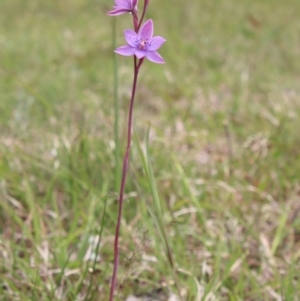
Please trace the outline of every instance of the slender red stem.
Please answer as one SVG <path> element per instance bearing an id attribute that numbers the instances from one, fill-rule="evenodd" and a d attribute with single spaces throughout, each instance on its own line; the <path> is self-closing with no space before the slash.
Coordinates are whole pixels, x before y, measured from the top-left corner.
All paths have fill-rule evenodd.
<path id="1" fill-rule="evenodd" d="M 127 137 L 127 145 L 123 163 L 122 176 L 120 189 L 119 200 L 119 205 L 118 216 L 115 235 L 114 248 L 114 264 L 113 273 L 111 281 L 110 292 L 110 301 L 114 301 L 114 295 L 116 284 L 118 267 L 119 263 L 119 246 L 118 246 L 122 215 L 123 207 L 124 191 L 126 180 L 129 162 L 130 149 L 131 145 L 132 126 L 133 114 L 133 109 L 136 89 L 139 69 L 142 64 L 143 60 L 141 58 L 137 64 L 137 59 L 134 55 L 134 76 L 130 103 L 128 120 Z"/>
<path id="2" fill-rule="evenodd" d="M 140 29 L 142 22 L 144 18 L 145 14 L 148 4 L 149 0 L 144 0 L 144 5 L 142 15 L 138 24 L 137 30 L 136 32 Z"/>
<path id="3" fill-rule="evenodd" d="M 133 14 L 133 19 L 132 17 L 133 21 L 133 26 L 136 33 L 138 32 L 139 24 L 137 12 L 134 11 Z"/>

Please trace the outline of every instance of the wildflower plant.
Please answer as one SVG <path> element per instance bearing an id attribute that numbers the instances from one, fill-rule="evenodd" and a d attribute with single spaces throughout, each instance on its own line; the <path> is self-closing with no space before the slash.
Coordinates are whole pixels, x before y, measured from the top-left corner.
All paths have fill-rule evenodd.
<path id="1" fill-rule="evenodd" d="M 132 137 L 132 131 L 133 109 L 139 71 L 143 63 L 145 58 L 154 63 L 163 64 L 164 60 L 157 51 L 162 46 L 166 40 L 159 36 L 153 36 L 154 28 L 153 21 L 150 19 L 143 23 L 144 17 L 150 0 L 144 0 L 142 13 L 140 19 L 138 12 L 138 0 L 115 0 L 115 4 L 110 12 L 107 14 L 111 16 L 116 16 L 124 14 L 131 14 L 133 23 L 133 29 L 128 29 L 124 30 L 124 35 L 127 45 L 121 46 L 115 50 L 116 53 L 125 56 L 133 56 L 134 66 L 134 72 L 128 119 L 127 138 L 127 146 L 123 161 L 123 165 L 119 196 L 119 208 L 115 235 L 114 248 L 114 265 L 110 288 L 110 301 L 114 300 L 115 291 L 119 261 L 119 249 L 118 245 L 123 205 L 124 193 L 129 161 L 129 157 Z"/>

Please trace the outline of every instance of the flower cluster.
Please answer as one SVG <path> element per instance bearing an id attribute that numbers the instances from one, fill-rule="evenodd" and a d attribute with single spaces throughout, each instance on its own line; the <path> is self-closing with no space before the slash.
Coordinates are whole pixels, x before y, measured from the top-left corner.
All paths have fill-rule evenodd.
<path id="1" fill-rule="evenodd" d="M 154 29 L 153 22 L 151 19 L 148 20 L 141 26 L 145 12 L 147 8 L 148 4 L 148 0 L 144 0 L 144 6 L 142 16 L 139 21 L 138 14 L 138 7 L 137 9 L 138 0 L 115 0 L 115 5 L 112 11 L 108 12 L 108 15 L 115 16 L 123 14 L 128 13 L 132 14 L 133 18 L 134 30 L 130 29 L 124 30 L 124 35 L 127 45 L 122 46 L 116 49 L 115 52 L 121 55 L 126 56 L 136 56 L 136 58 L 141 59 L 147 58 L 150 61 L 161 64 L 165 62 L 157 51 L 163 44 L 166 40 L 162 37 L 158 36 L 153 37 L 153 33 Z"/>

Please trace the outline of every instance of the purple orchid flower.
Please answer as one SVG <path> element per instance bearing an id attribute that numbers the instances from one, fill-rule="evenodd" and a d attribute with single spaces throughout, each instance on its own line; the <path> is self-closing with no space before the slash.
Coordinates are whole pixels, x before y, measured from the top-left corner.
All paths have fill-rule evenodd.
<path id="1" fill-rule="evenodd" d="M 148 19 L 141 28 L 138 33 L 137 33 L 130 29 L 124 31 L 124 35 L 126 42 L 127 40 L 128 45 L 122 46 L 116 49 L 115 52 L 121 55 L 126 56 L 130 56 L 135 55 L 139 59 L 146 57 L 149 60 L 155 63 L 160 63 L 160 64 L 164 63 L 164 60 L 156 50 L 159 49 L 166 40 L 159 36 L 153 37 L 153 33 L 154 29 L 153 25 L 153 21 L 150 19 Z"/>
<path id="2" fill-rule="evenodd" d="M 108 12 L 108 15 L 113 16 L 115 16 L 127 13 L 132 13 L 133 15 L 137 15 L 137 4 L 138 0 L 115 0 L 115 6 L 113 6 L 113 10 Z"/>

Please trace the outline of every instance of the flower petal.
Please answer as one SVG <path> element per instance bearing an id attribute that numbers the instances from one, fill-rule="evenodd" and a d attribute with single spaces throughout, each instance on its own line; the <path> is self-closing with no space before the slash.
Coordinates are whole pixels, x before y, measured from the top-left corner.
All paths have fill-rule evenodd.
<path id="1" fill-rule="evenodd" d="M 161 56 L 160 55 L 160 54 L 155 51 L 151 51 L 153 52 L 147 52 L 146 57 L 148 60 L 152 62 L 161 64 L 165 63 L 165 62 Z"/>
<path id="2" fill-rule="evenodd" d="M 155 36 L 157 37 L 152 38 L 149 42 L 147 49 L 149 51 L 154 51 L 160 48 L 166 40 L 163 38 L 159 36 Z"/>
<path id="3" fill-rule="evenodd" d="M 124 31 L 124 36 L 126 41 L 130 46 L 134 47 L 138 47 L 138 35 L 133 30 L 129 29 L 125 30 Z"/>
<path id="4" fill-rule="evenodd" d="M 135 50 L 137 49 L 130 47 L 132 46 L 126 45 L 124 46 L 122 46 L 116 49 L 114 52 L 121 55 L 126 56 L 131 56 L 135 54 Z"/>
<path id="5" fill-rule="evenodd" d="M 117 6 L 121 8 L 126 8 L 130 9 L 132 4 L 130 3 L 132 3 L 131 0 L 115 0 L 116 7 Z"/>
<path id="6" fill-rule="evenodd" d="M 132 4 L 132 8 L 135 8 L 137 6 L 138 0 L 131 0 L 132 2 L 131 6 Z"/>
<path id="7" fill-rule="evenodd" d="M 152 19 L 150 19 L 146 21 L 141 28 L 138 35 L 140 35 L 138 36 L 144 40 L 151 39 L 153 35 L 153 30 L 154 30 L 153 26 L 153 22 Z"/>
<path id="8" fill-rule="evenodd" d="M 145 50 L 135 49 L 135 54 L 138 59 L 140 59 L 146 56 L 147 52 Z"/>
<path id="9" fill-rule="evenodd" d="M 131 12 L 130 11 L 123 9 L 116 9 L 118 10 L 113 10 L 108 12 L 107 14 L 111 16 L 115 16 L 127 13 Z"/>

